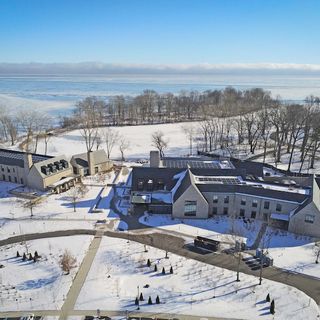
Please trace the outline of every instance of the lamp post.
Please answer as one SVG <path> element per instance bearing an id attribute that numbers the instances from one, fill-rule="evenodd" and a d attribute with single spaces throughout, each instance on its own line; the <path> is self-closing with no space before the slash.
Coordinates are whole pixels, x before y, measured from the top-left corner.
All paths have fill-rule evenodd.
<path id="1" fill-rule="evenodd" d="M 259 285 L 263 284 L 262 283 L 262 274 L 263 266 L 264 256 L 264 252 L 262 248 L 261 252 L 260 261 L 260 266 L 259 281 Z"/>

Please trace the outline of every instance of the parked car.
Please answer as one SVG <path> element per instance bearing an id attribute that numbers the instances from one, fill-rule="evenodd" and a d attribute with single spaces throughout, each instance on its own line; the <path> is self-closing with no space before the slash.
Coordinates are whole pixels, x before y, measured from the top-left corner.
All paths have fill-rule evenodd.
<path id="1" fill-rule="evenodd" d="M 21 320 L 34 320 L 35 318 L 34 314 L 28 314 L 30 315 L 23 316 L 19 319 Z"/>

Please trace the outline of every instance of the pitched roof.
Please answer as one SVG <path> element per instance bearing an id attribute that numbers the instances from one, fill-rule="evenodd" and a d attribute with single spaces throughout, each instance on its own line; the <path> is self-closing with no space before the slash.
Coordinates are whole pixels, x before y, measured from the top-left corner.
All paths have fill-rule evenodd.
<path id="1" fill-rule="evenodd" d="M 24 167 L 24 156 L 27 152 L 4 149 L 0 149 L 0 164 L 12 166 L 18 166 L 22 168 Z M 52 156 L 44 155 L 33 153 L 31 154 L 33 163 L 35 163 L 47 160 L 53 158 Z"/>
<path id="2" fill-rule="evenodd" d="M 108 162 L 109 160 L 106 153 L 104 149 L 99 149 L 101 150 L 92 151 L 91 154 L 93 161 L 93 165 L 97 165 Z M 86 151 L 85 153 L 77 154 L 72 156 L 72 164 L 78 167 L 88 168 L 88 154 Z"/>

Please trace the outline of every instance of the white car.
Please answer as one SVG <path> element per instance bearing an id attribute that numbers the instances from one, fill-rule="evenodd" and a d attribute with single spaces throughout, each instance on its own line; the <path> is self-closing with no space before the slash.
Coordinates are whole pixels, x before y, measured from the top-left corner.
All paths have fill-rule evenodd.
<path id="1" fill-rule="evenodd" d="M 23 316 L 19 319 L 21 320 L 34 320 L 34 314 L 28 314 L 30 315 Z"/>

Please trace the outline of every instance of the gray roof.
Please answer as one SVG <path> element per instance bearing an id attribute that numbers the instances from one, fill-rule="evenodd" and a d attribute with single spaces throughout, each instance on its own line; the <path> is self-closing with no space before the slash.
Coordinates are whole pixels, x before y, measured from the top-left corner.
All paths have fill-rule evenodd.
<path id="1" fill-rule="evenodd" d="M 189 187 L 192 183 L 190 175 L 190 170 L 187 170 L 187 171 L 179 186 L 173 196 L 173 201 L 176 201 Z M 176 182 L 177 184 L 177 179 Z"/>
<path id="2" fill-rule="evenodd" d="M 17 166 L 23 168 L 24 166 L 24 156 L 26 152 L 11 150 L 5 149 L 0 149 L 0 164 L 5 165 L 13 166 Z M 49 159 L 53 158 L 52 156 L 37 154 L 33 153 L 32 155 L 32 159 L 33 163 L 37 163 Z"/>
<path id="3" fill-rule="evenodd" d="M 71 161 L 74 166 L 86 168 L 88 167 L 88 153 L 86 152 L 84 153 L 73 155 Z M 93 165 L 97 165 L 108 162 L 109 160 L 106 153 L 104 149 L 99 149 L 101 150 L 92 151 L 91 154 L 92 152 Z"/>
<path id="4" fill-rule="evenodd" d="M 149 179 L 154 180 L 154 184 L 155 186 L 159 180 L 164 184 L 166 190 L 171 190 L 177 182 L 173 177 L 177 174 L 183 171 L 182 169 L 174 168 L 161 168 L 139 167 L 134 167 L 132 171 L 132 191 L 147 191 L 146 186 L 147 188 L 147 182 Z M 138 184 L 139 180 L 144 182 L 143 190 L 138 189 Z"/>
<path id="5" fill-rule="evenodd" d="M 252 186 L 246 185 L 236 185 L 214 184 L 197 184 L 198 189 L 202 192 L 229 193 L 238 193 L 254 195 L 254 196 L 272 198 L 276 199 L 296 202 L 301 203 L 310 196 L 303 194 L 290 192 L 280 191 L 270 189 L 260 188 Z"/>

